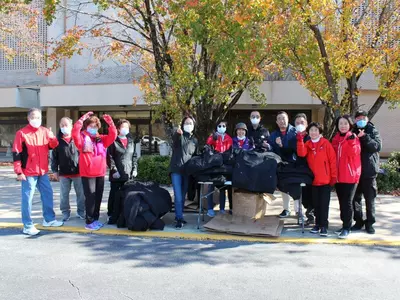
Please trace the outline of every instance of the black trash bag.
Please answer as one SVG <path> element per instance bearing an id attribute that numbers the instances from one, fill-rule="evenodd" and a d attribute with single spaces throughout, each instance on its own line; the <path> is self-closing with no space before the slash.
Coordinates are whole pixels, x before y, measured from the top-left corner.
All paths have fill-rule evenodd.
<path id="1" fill-rule="evenodd" d="M 277 186 L 277 167 L 281 160 L 279 156 L 271 152 L 241 151 L 235 157 L 236 162 L 234 166 L 232 177 L 232 186 L 238 188 L 258 193 L 274 193 Z"/>
<path id="2" fill-rule="evenodd" d="M 291 163 L 285 162 L 278 166 L 278 173 L 277 171 L 278 179 L 278 189 L 283 192 L 288 194 L 294 199 L 300 199 L 301 192 L 301 188 L 300 184 L 303 183 L 307 185 L 311 185 L 313 181 L 314 177 L 313 173 L 309 168 L 307 164 L 299 163 L 295 162 Z"/>

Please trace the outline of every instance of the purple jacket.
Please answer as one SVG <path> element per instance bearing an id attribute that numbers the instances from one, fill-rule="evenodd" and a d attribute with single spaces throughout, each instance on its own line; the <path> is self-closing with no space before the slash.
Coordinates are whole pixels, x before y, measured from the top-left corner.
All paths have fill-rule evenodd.
<path id="1" fill-rule="evenodd" d="M 233 140 L 233 148 L 236 149 L 250 150 L 254 149 L 254 146 L 247 137 L 246 137 L 242 146 L 242 147 L 240 146 L 239 139 L 236 137 L 234 137 Z"/>

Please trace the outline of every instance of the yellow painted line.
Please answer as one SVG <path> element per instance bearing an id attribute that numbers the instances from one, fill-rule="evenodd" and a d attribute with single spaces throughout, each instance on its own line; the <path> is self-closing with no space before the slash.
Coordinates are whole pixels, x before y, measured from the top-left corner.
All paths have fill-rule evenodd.
<path id="1" fill-rule="evenodd" d="M 114 236 L 126 236 L 152 238 L 171 239 L 179 239 L 199 241 L 231 241 L 269 243 L 282 243 L 305 244 L 337 244 L 350 245 L 373 246 L 385 246 L 400 247 L 400 240 L 354 239 L 347 239 L 343 240 L 336 238 L 307 238 L 279 237 L 275 238 L 271 237 L 256 237 L 232 235 L 227 234 L 209 233 L 205 233 L 201 232 L 197 233 L 187 233 L 179 231 L 174 232 L 160 231 L 156 231 L 136 232 L 127 230 L 107 228 L 102 228 L 97 231 L 89 231 L 82 227 L 63 226 L 61 227 L 44 227 L 40 225 L 35 226 L 41 230 L 72 233 L 91 234 Z M 22 224 L 14 223 L 0 223 L 0 228 L 23 228 Z"/>

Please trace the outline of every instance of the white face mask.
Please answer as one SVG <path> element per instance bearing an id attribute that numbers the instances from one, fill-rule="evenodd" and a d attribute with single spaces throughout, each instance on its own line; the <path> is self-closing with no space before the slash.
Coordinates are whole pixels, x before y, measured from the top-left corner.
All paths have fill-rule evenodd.
<path id="1" fill-rule="evenodd" d="M 194 125 L 186 124 L 184 126 L 184 131 L 190 134 L 191 133 L 192 133 L 194 129 Z"/>
<path id="2" fill-rule="evenodd" d="M 61 129 L 60 129 L 63 134 L 66 135 L 70 135 L 72 130 L 72 128 L 68 127 L 61 127 Z"/>
<path id="3" fill-rule="evenodd" d="M 42 120 L 40 119 L 33 119 L 29 121 L 29 123 L 32 127 L 37 128 L 39 128 L 41 126 Z"/>
<path id="4" fill-rule="evenodd" d="M 226 131 L 226 127 L 218 127 L 217 131 L 218 131 L 219 134 L 224 134 Z"/>
<path id="5" fill-rule="evenodd" d="M 296 130 L 299 132 L 304 132 L 306 130 L 306 126 L 302 124 L 300 124 L 296 126 Z"/>
<path id="6" fill-rule="evenodd" d="M 127 128 L 121 128 L 120 131 L 120 136 L 125 136 L 129 133 L 129 129 Z"/>
<path id="7" fill-rule="evenodd" d="M 252 125 L 258 125 L 260 122 L 260 118 L 251 118 L 251 121 Z"/>
<path id="8" fill-rule="evenodd" d="M 241 136 L 243 137 L 237 136 L 237 139 L 243 141 L 241 140 L 245 140 L 246 136 Z"/>

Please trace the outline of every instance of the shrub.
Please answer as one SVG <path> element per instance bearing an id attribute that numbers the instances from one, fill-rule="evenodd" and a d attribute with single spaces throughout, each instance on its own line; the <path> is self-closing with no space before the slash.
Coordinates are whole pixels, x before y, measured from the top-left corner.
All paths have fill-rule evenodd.
<path id="1" fill-rule="evenodd" d="M 389 162 L 381 164 L 382 173 L 378 174 L 377 179 L 378 192 L 383 193 L 391 193 L 399 189 L 400 189 L 400 180 L 399 163 L 396 157 L 400 157 L 400 156 L 395 156 L 399 154 L 398 151 L 396 155 L 395 152 L 390 155 L 391 159 L 387 161 Z"/>
<path id="2" fill-rule="evenodd" d="M 171 184 L 171 180 L 170 178 L 168 168 L 169 170 L 170 156 L 147 155 L 140 157 L 138 164 L 138 179 L 142 181 L 152 181 L 156 182 L 160 184 Z"/>
<path id="3" fill-rule="evenodd" d="M 388 159 L 388 163 L 392 163 L 397 162 L 398 166 L 400 166 L 400 152 L 396 152 L 396 151 L 391 153 Z"/>

